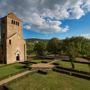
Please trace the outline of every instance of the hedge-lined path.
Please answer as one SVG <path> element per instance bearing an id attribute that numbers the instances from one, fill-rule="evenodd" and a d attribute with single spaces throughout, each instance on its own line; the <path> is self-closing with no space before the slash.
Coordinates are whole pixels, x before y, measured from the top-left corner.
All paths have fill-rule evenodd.
<path id="1" fill-rule="evenodd" d="M 13 80 L 25 75 L 35 71 L 36 70 L 30 70 L 32 71 L 28 70 L 24 72 L 18 74 L 5 79 L 0 81 L 0 85 L 6 84 L 7 83 Z"/>

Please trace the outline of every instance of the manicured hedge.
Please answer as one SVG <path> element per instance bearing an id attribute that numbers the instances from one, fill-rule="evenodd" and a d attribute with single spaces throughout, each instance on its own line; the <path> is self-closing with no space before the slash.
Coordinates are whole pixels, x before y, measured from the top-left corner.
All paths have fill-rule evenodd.
<path id="1" fill-rule="evenodd" d="M 90 75 L 90 73 L 88 72 L 77 70 L 70 68 L 66 68 L 58 66 L 55 67 L 57 68 L 65 70 L 72 71 L 73 71 L 73 72 L 85 74 Z"/>
<path id="2" fill-rule="evenodd" d="M 42 74 L 46 74 L 44 75 L 48 74 L 48 71 L 46 70 L 38 70 L 38 73 Z"/>
<path id="3" fill-rule="evenodd" d="M 66 69 L 57 68 L 53 68 L 53 71 L 59 72 L 73 76 L 80 77 L 78 78 L 83 78 L 89 80 L 90 80 L 90 75 L 79 73 L 71 71 L 65 70 Z"/>
<path id="4" fill-rule="evenodd" d="M 86 64 L 90 64 L 89 60 L 88 62 L 76 61 L 74 61 L 74 63 L 79 63 Z M 69 60 L 63 60 L 61 61 L 70 62 L 70 60 Z"/>
<path id="5" fill-rule="evenodd" d="M 49 63 L 46 61 L 41 61 L 41 63 Z"/>
<path id="6" fill-rule="evenodd" d="M 59 65 L 59 63 L 57 62 L 55 62 L 51 64 L 55 65 Z"/>

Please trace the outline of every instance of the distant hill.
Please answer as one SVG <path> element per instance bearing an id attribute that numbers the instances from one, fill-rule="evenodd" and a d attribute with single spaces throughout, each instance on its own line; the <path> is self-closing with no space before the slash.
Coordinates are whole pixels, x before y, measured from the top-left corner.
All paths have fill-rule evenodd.
<path id="1" fill-rule="evenodd" d="M 36 43 L 40 41 L 44 41 L 42 42 L 46 43 L 48 42 L 48 39 L 44 39 L 32 38 L 28 38 L 30 39 L 25 39 L 26 41 L 27 48 L 28 52 L 26 53 L 31 54 L 32 51 L 33 53 L 33 49 L 35 44 Z"/>
<path id="2" fill-rule="evenodd" d="M 48 41 L 48 39 L 44 39 L 32 38 L 28 38 L 30 39 L 25 39 L 27 43 L 28 42 L 36 42 L 39 41 L 37 42 L 42 41 Z"/>

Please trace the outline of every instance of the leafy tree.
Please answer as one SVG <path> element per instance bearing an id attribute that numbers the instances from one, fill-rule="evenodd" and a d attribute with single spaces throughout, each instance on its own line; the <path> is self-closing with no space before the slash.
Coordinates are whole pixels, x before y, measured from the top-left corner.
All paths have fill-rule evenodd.
<path id="1" fill-rule="evenodd" d="M 73 70 L 74 68 L 75 67 L 73 62 L 77 56 L 90 56 L 90 40 L 83 37 L 71 37 L 73 38 L 68 38 L 64 40 L 63 41 L 63 46 L 62 44 L 63 48 L 62 48 L 64 52 L 64 53 L 68 55 L 70 59 L 72 66 Z"/>
<path id="2" fill-rule="evenodd" d="M 70 41 L 74 42 L 75 48 L 79 49 L 78 50 L 78 57 L 79 55 L 82 56 L 86 56 L 90 55 L 90 40 L 83 37 L 74 37 L 70 38 Z"/>
<path id="3" fill-rule="evenodd" d="M 78 53 L 76 46 L 75 48 L 75 43 L 68 38 L 64 40 L 63 43 L 63 48 L 62 48 L 65 54 L 69 56 L 70 61 L 73 69 L 75 68 L 74 61 Z"/>
<path id="4" fill-rule="evenodd" d="M 58 54 L 59 50 L 59 45 L 60 41 L 56 38 L 52 38 L 52 39 L 48 41 L 47 47 L 47 51 L 51 54 L 56 54 L 54 55 Z"/>
<path id="5" fill-rule="evenodd" d="M 45 55 L 46 47 L 45 43 L 43 42 L 39 42 L 34 45 L 34 50 L 37 56 L 38 55 L 43 55 L 41 56 Z"/>
<path id="6" fill-rule="evenodd" d="M 83 41 L 81 47 L 81 52 L 80 52 L 82 56 L 87 56 L 85 57 L 90 56 L 90 40 L 87 39 Z"/>
<path id="7" fill-rule="evenodd" d="M 30 55 L 33 53 L 35 52 L 33 52 L 34 44 L 35 43 L 27 41 L 26 43 L 27 47 L 27 54 Z"/>

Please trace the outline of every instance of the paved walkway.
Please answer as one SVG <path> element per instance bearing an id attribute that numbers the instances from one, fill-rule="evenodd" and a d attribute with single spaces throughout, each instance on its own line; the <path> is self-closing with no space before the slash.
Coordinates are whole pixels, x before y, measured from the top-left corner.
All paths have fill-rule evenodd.
<path id="1" fill-rule="evenodd" d="M 54 60 L 50 62 L 47 64 L 51 64 L 59 60 Z"/>
<path id="2" fill-rule="evenodd" d="M 34 64 L 31 66 L 33 70 L 34 69 L 51 69 L 56 66 L 51 63 L 53 63 L 57 61 L 58 60 L 54 60 L 48 63 L 42 63 Z"/>
<path id="3" fill-rule="evenodd" d="M 0 81 L 0 85 L 2 85 L 8 83 L 8 82 L 18 78 L 27 74 L 31 72 L 34 72 L 36 70 L 28 71 L 30 70 L 23 72 L 13 76 Z"/>
<path id="4" fill-rule="evenodd" d="M 39 64 L 33 64 L 32 67 L 31 65 L 32 69 L 41 69 L 39 68 L 44 69 L 50 69 L 54 67 L 54 65 L 48 64 L 44 63 L 46 64 L 42 63 L 37 63 Z"/>

